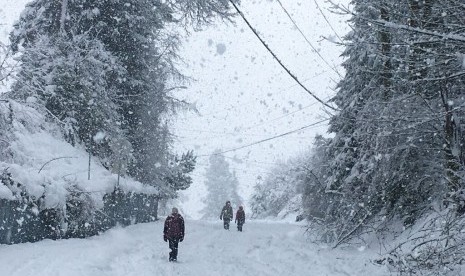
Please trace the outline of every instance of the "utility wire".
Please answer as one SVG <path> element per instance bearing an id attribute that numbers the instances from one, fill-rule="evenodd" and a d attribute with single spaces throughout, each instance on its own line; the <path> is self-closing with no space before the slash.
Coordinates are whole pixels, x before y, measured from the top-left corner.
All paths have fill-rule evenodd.
<path id="1" fill-rule="evenodd" d="M 286 114 L 260 123 L 250 126 L 244 128 L 245 131 L 250 130 L 257 127 L 271 123 L 276 121 L 282 119 L 300 112 L 312 106 L 317 103 L 314 102 L 314 103 L 308 105 L 297 110 L 290 112 Z"/>
<path id="2" fill-rule="evenodd" d="M 335 68 L 335 66 L 330 64 L 321 54 L 314 46 L 306 36 L 300 28 L 287 10 L 283 5 L 281 1 L 279 0 L 277 0 L 278 3 L 291 21 L 295 27 L 303 37 L 305 40 L 309 45 L 326 65 L 334 71 L 338 76 L 342 78 L 342 76 L 339 71 Z M 337 34 L 337 33 L 335 34 L 339 37 Z"/>
<path id="3" fill-rule="evenodd" d="M 234 2 L 233 0 L 229 0 L 229 1 L 233 6 L 235 9 L 255 35 L 273 57 L 290 76 L 309 94 L 318 101 L 325 106 L 331 109 L 332 110 L 337 111 L 339 110 L 329 105 L 322 100 L 313 93 L 299 81 L 299 80 L 282 62 L 270 48 L 267 44 L 260 36 L 256 30 L 255 30 L 242 12 Z"/>
<path id="4" fill-rule="evenodd" d="M 302 111 L 316 104 L 318 102 L 315 102 L 311 104 L 281 116 L 265 121 L 261 122 L 257 122 L 256 124 L 244 127 L 246 131 L 255 127 L 270 123 L 275 121 L 289 116 Z M 306 82 L 327 72 L 328 71 L 323 71 L 311 77 L 306 78 L 301 82 Z M 284 89 L 280 89 L 280 90 L 273 93 L 278 93 L 285 92 L 290 89 L 296 86 L 298 86 L 298 84 L 296 83 Z M 216 132 L 206 131 L 205 130 L 201 131 L 188 129 L 183 129 L 179 128 L 177 129 L 188 131 L 194 131 L 203 132 L 214 133 Z M 199 113 L 201 117 L 208 116 L 213 114 L 217 114 L 220 112 L 209 112 L 211 113 L 203 114 Z M 229 133 L 232 135 L 236 135 L 241 133 Z M 223 134 L 227 134 L 224 132 L 217 132 Z"/>
<path id="5" fill-rule="evenodd" d="M 265 142 L 279 138 L 292 134 L 311 127 L 329 120 L 330 119 L 325 119 L 302 127 L 294 130 L 271 137 L 254 142 L 243 146 L 231 149 L 216 153 L 210 154 L 197 155 L 197 157 L 213 156 L 239 150 L 242 149 Z"/>
<path id="6" fill-rule="evenodd" d="M 325 20 L 329 26 L 338 38 L 341 41 L 339 42 L 343 42 L 343 40 L 338 34 L 334 28 L 325 15 L 323 11 L 320 7 L 316 0 L 314 0 L 315 3 L 318 9 Z M 279 3 L 279 0 L 278 1 Z"/>
<path id="7" fill-rule="evenodd" d="M 303 127 L 278 135 L 268 138 L 257 141 L 243 146 L 231 149 L 216 153 L 211 154 L 207 154 L 197 155 L 197 157 L 204 157 L 217 155 L 235 151 L 249 147 L 255 145 L 282 137 L 311 127 L 329 120 L 328 118 L 323 120 L 319 121 Z M 357 136 L 360 137 L 366 136 L 371 137 L 374 135 L 376 135 L 385 137 L 390 136 L 409 135 L 413 134 L 411 132 L 407 133 L 408 132 L 402 133 L 402 131 L 406 131 L 420 127 L 424 124 L 431 122 L 437 119 L 437 117 L 433 117 L 426 120 L 417 122 L 410 124 L 405 127 L 401 129 L 397 129 L 398 133 L 388 133 L 381 135 L 377 132 L 365 133 L 367 134 L 359 135 Z M 454 109 L 450 111 L 438 113 L 438 117 L 444 114 L 450 113 L 465 107 L 465 105 Z M 390 122 L 389 120 L 384 122 Z M 340 148 L 345 148 L 343 147 L 337 147 Z M 352 119 L 344 118 L 350 120 Z"/>

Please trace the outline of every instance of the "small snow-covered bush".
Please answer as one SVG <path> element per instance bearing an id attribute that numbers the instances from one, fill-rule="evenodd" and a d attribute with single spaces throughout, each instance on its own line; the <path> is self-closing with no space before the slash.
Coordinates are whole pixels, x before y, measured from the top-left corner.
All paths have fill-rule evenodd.
<path id="1" fill-rule="evenodd" d="M 254 188 L 254 192 L 251 199 L 251 208 L 253 213 L 253 217 L 260 218 L 272 217 L 282 219 L 292 216 L 295 218 L 302 214 L 302 195 L 304 183 L 308 173 L 307 168 L 307 163 L 304 157 L 298 157 L 285 163 L 279 164 L 272 168 L 270 174 L 264 179 L 259 179 Z"/>
<path id="2" fill-rule="evenodd" d="M 465 257 L 465 218 L 457 213 L 457 209 L 453 208 L 449 208 L 445 210 L 435 212 L 424 218 L 413 227 L 403 233 L 395 244 L 394 248 L 388 252 L 385 256 L 377 261 L 379 263 L 384 263 L 390 267 L 393 272 L 397 272 L 400 275 L 444 276 L 452 276 L 463 275 L 464 271 Z"/>

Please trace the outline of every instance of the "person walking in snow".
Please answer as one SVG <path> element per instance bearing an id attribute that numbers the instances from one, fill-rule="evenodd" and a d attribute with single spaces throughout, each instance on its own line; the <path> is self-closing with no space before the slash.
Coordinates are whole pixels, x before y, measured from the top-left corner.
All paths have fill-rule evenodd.
<path id="1" fill-rule="evenodd" d="M 236 213 L 236 217 L 235 221 L 237 224 L 237 229 L 242 232 L 242 227 L 245 222 L 245 213 L 242 206 L 239 206 L 239 208 Z"/>
<path id="2" fill-rule="evenodd" d="M 224 224 L 224 229 L 229 230 L 229 224 L 230 222 L 233 218 L 233 209 L 232 209 L 230 201 L 227 201 L 225 205 L 222 209 L 220 216 L 220 220 L 223 220 Z"/>
<path id="3" fill-rule="evenodd" d="M 169 247 L 171 251 L 169 254 L 169 262 L 177 261 L 178 249 L 178 243 L 183 241 L 185 232 L 185 228 L 184 221 L 183 217 L 179 214 L 177 208 L 172 208 L 172 214 L 167 217 L 165 221 L 164 226 L 163 237 L 165 242 L 169 241 Z"/>

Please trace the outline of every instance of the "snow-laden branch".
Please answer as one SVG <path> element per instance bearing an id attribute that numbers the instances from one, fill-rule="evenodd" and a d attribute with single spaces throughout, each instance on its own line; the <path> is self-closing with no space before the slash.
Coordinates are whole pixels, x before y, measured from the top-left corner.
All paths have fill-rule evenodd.
<path id="1" fill-rule="evenodd" d="M 44 163 L 41 167 L 38 172 L 39 175 L 40 173 L 45 166 L 53 161 L 60 160 L 58 159 L 73 158 L 79 158 L 77 157 L 56 157 L 58 158 L 54 158 Z"/>
<path id="2" fill-rule="evenodd" d="M 407 31 L 419 33 L 435 37 L 443 38 L 441 39 L 445 40 L 449 40 L 461 42 L 465 42 L 465 36 L 454 34 L 450 34 L 433 31 L 426 30 L 421 28 L 408 26 L 408 25 L 390 22 L 383 20 L 375 20 L 366 18 L 362 18 L 364 19 L 379 26 L 380 26 L 392 29 L 406 30 Z"/>
<path id="3" fill-rule="evenodd" d="M 381 19 L 373 19 L 365 17 L 355 13 L 348 8 L 341 5 L 336 5 L 332 4 L 337 8 L 341 10 L 345 14 L 349 14 L 355 18 L 358 18 L 376 25 L 379 26 L 391 29 L 403 30 L 422 34 L 434 37 L 438 37 L 444 40 L 448 40 L 460 42 L 465 42 L 465 36 L 456 34 L 450 34 L 434 31 L 430 31 L 422 28 L 409 26 L 409 25 L 391 22 Z"/>

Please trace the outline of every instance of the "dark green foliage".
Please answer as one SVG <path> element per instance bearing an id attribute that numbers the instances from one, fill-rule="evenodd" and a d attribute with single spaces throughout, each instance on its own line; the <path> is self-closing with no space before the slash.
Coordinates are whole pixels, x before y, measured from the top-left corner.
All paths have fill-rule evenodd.
<path id="1" fill-rule="evenodd" d="M 117 189 L 110 194 L 105 195 L 104 200 L 104 207 L 103 212 L 106 216 L 105 220 L 108 220 L 108 227 L 112 227 L 119 224 L 125 226 L 136 223 L 143 223 L 157 220 L 158 200 L 158 196 L 136 193 L 126 193 L 119 189 Z"/>
<path id="2" fill-rule="evenodd" d="M 189 188 L 192 183 L 192 177 L 188 175 L 195 169 L 196 159 L 193 153 L 193 151 L 189 151 L 181 156 L 180 158 L 176 156 L 173 162 L 169 171 L 169 175 L 166 176 L 166 181 L 168 185 L 173 191 L 182 190 Z"/>
<path id="3" fill-rule="evenodd" d="M 70 238 L 75 237 L 82 238 L 98 234 L 99 232 L 110 228 L 110 223 L 103 212 L 91 204 L 93 202 L 88 193 L 76 191 L 69 195 L 66 204 L 66 213 L 65 220 L 67 224 L 66 231 L 64 234 L 65 237 Z"/>
<path id="4" fill-rule="evenodd" d="M 48 220 L 52 215 L 48 212 L 39 212 L 41 199 L 36 199 L 28 195 L 21 184 L 16 182 L 11 179 L 11 175 L 6 168 L 0 175 L 0 185 L 4 185 L 12 191 L 14 200 L 0 199 L 0 243 L 6 243 L 33 242 L 42 239 L 55 237 L 55 232 L 48 231 L 53 227 L 57 225 L 57 220 Z"/>

